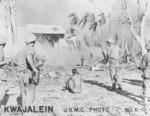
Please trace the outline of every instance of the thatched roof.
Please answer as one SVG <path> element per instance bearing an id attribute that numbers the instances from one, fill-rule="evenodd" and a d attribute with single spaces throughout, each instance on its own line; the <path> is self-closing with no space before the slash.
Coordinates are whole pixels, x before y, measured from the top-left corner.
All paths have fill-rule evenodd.
<path id="1" fill-rule="evenodd" d="M 32 24 L 28 24 L 27 27 L 30 32 L 34 33 L 49 34 L 65 34 L 66 32 L 62 26 L 58 25 L 46 25 Z"/>

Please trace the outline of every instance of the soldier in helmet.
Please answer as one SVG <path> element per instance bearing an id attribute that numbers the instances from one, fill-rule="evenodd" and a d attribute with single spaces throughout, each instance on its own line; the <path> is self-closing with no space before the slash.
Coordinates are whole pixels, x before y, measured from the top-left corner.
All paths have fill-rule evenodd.
<path id="1" fill-rule="evenodd" d="M 107 55 L 107 60 L 109 64 L 109 69 L 112 85 L 112 90 L 117 90 L 115 89 L 122 90 L 120 77 L 119 76 L 118 74 L 119 70 L 119 61 L 121 54 L 122 56 L 123 51 L 120 49 L 122 48 L 120 48 L 114 44 L 114 40 L 111 38 L 106 41 L 106 42 L 108 46 Z"/>
<path id="2" fill-rule="evenodd" d="M 25 42 L 25 48 L 24 48 L 17 54 L 15 59 L 15 63 L 18 67 L 19 75 L 20 79 L 20 83 L 21 93 L 22 103 L 21 103 L 22 105 L 26 103 L 26 104 L 30 102 L 30 103 L 34 101 L 35 99 L 35 87 L 38 83 L 39 79 L 39 71 L 37 67 L 37 65 L 35 65 L 35 59 L 36 59 L 34 47 L 35 46 L 36 38 L 33 34 L 32 36 L 29 36 Z M 29 99 L 28 98 L 29 93 L 28 95 L 29 92 L 30 94 L 31 95 Z"/>
<path id="3" fill-rule="evenodd" d="M 143 76 L 142 74 L 143 80 L 143 87 L 144 101 L 146 106 L 149 106 L 150 109 L 150 41 L 148 41 L 148 43 L 146 45 L 147 53 L 143 56 L 141 66 L 142 71 L 143 69 Z"/>
<path id="4" fill-rule="evenodd" d="M 5 59 L 4 56 L 4 48 L 6 44 L 6 38 L 1 36 L 0 37 L 0 104 L 1 106 L 1 102 L 5 94 L 6 90 L 5 85 L 6 87 L 7 77 L 7 73 L 5 69 L 5 67 L 9 62 L 10 64 L 10 61 Z"/>

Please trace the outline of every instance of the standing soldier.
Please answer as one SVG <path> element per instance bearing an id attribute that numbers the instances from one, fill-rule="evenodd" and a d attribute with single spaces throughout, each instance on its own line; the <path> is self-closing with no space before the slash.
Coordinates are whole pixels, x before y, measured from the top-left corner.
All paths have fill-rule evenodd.
<path id="1" fill-rule="evenodd" d="M 32 103 L 35 99 L 35 87 L 38 83 L 39 79 L 39 71 L 37 67 L 36 65 L 35 67 L 35 52 L 34 48 L 36 40 L 36 37 L 33 35 L 31 35 L 26 41 L 26 45 L 24 49 L 23 49 L 17 54 L 15 59 L 15 63 L 18 67 L 20 83 L 20 87 L 21 93 L 22 103 L 21 103 L 22 105 L 28 102 L 28 103 Z M 30 98 L 28 98 L 29 93 L 31 94 Z"/>
<path id="2" fill-rule="evenodd" d="M 107 60 L 109 64 L 109 70 L 112 83 L 112 89 L 113 91 L 117 89 L 120 90 L 122 90 L 120 77 L 119 76 L 118 74 L 119 70 L 119 60 L 122 52 L 121 48 L 120 48 L 114 44 L 114 42 L 112 38 L 111 38 L 106 41 L 108 46 L 107 55 Z"/>
<path id="3" fill-rule="evenodd" d="M 144 101 L 145 105 L 149 107 L 147 108 L 150 108 L 150 40 L 146 45 L 147 53 L 143 56 L 141 66 L 142 72 L 143 70 L 143 76 L 142 74 L 143 80 L 143 87 Z"/>
<path id="4" fill-rule="evenodd" d="M 6 44 L 6 38 L 5 38 L 1 36 L 0 37 L 0 104 L 1 106 L 1 102 L 5 94 L 6 90 L 5 85 L 6 87 L 7 78 L 7 74 L 5 73 L 7 73 L 5 69 L 5 66 L 10 62 L 8 60 L 4 60 L 4 48 Z"/>

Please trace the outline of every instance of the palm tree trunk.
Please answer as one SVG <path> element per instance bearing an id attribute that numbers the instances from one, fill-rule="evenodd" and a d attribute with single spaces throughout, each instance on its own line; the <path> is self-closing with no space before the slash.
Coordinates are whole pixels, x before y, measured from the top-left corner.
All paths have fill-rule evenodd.
<path id="1" fill-rule="evenodd" d="M 0 35 L 4 35 L 3 36 L 7 35 L 6 29 L 7 31 L 6 20 L 6 15 L 5 4 L 5 0 L 1 0 L 0 3 Z"/>
<path id="2" fill-rule="evenodd" d="M 16 0 L 5 0 L 6 15 L 7 25 L 8 29 L 7 27 L 9 33 L 9 37 L 11 40 L 10 41 L 14 44 L 16 39 L 17 33 L 16 23 L 15 18 L 16 13 L 15 8 L 15 6 Z"/>
<path id="3" fill-rule="evenodd" d="M 4 23 L 2 24 L 1 22 L 0 25 L 1 30 L 5 30 L 2 32 L 0 30 L 0 35 L 5 36 L 7 40 L 7 44 L 5 48 L 5 53 L 6 57 L 12 57 L 10 56 L 14 55 L 15 51 L 14 48 L 15 50 L 15 46 L 14 46 L 16 41 L 17 35 L 17 28 L 15 18 L 16 13 L 15 8 L 15 6 L 16 0 L 1 0 L 0 3 L 1 11 L 4 11 L 0 13 L 0 22 L 2 19 Z"/>
<path id="4" fill-rule="evenodd" d="M 140 29 L 139 34 L 136 33 L 134 29 L 133 23 L 131 22 L 131 18 L 128 13 L 127 10 L 126 0 L 122 1 L 124 0 L 121 0 L 122 4 L 122 5 L 124 12 L 125 18 L 126 16 L 129 22 L 130 28 L 130 29 L 132 33 L 137 41 L 137 43 L 138 41 L 140 45 L 142 50 L 142 55 L 144 55 L 146 53 L 145 44 L 146 43 L 144 37 L 144 27 L 146 19 L 148 15 L 148 12 L 150 8 L 150 3 L 148 3 L 145 1 L 143 1 L 145 5 L 145 10 L 142 15 L 144 16 L 141 16 L 140 21 Z"/>

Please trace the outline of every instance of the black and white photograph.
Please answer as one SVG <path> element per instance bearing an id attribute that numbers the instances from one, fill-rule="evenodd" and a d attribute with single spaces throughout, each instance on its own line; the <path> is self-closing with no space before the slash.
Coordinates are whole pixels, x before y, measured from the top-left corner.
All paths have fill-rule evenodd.
<path id="1" fill-rule="evenodd" d="M 150 0 L 0 0 L 0 116 L 150 116 Z"/>

